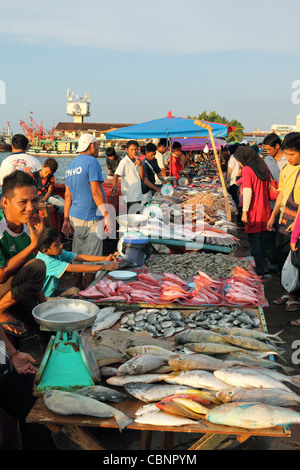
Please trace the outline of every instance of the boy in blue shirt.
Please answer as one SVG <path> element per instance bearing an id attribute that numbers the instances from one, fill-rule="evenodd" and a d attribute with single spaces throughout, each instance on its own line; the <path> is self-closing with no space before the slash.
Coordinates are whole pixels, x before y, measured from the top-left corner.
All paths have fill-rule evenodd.
<path id="1" fill-rule="evenodd" d="M 43 260 L 46 266 L 46 276 L 43 287 L 43 291 L 46 297 L 51 297 L 62 294 L 57 287 L 60 279 L 64 272 L 81 273 L 85 273 L 96 272 L 100 270 L 112 271 L 119 269 L 119 263 L 115 259 L 114 255 L 104 256 L 97 256 L 85 254 L 80 254 L 80 255 L 64 250 L 58 234 L 56 231 L 50 228 L 45 228 L 43 232 L 39 246 L 39 251 L 36 258 Z M 73 261 L 88 262 L 110 261 L 110 264 L 72 264 Z M 67 291 L 62 293 L 66 295 Z"/>

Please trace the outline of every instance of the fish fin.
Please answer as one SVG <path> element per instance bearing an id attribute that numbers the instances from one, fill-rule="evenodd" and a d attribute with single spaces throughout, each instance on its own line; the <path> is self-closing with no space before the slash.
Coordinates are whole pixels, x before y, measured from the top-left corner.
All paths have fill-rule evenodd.
<path id="1" fill-rule="evenodd" d="M 274 334 L 270 334 L 269 337 L 270 338 L 274 339 L 272 340 L 280 343 L 285 343 L 285 341 L 283 341 L 280 337 L 279 339 L 279 335 L 285 330 L 282 330 Z"/>
<path id="2" fill-rule="evenodd" d="M 114 416 L 117 422 L 119 429 L 120 432 L 130 424 L 134 421 L 134 420 L 122 412 L 116 409 L 116 411 L 114 414 Z"/>

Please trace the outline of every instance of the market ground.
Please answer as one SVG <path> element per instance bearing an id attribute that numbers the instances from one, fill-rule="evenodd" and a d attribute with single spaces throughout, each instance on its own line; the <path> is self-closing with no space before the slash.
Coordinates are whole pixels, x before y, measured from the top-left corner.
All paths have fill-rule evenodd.
<path id="1" fill-rule="evenodd" d="M 300 354 L 296 354 L 298 349 L 300 353 L 300 328 L 288 326 L 288 322 L 293 319 L 300 318 L 300 311 L 296 312 L 286 312 L 284 306 L 275 305 L 273 301 L 282 295 L 283 291 L 280 282 L 279 275 L 275 274 L 270 279 L 264 283 L 265 289 L 265 296 L 269 303 L 269 306 L 263 309 L 268 332 L 272 334 L 281 331 L 280 337 L 285 341 L 285 352 L 286 365 L 294 368 L 293 374 L 300 374 Z M 252 437 L 240 445 L 233 436 L 228 436 L 228 439 L 219 446 L 219 449 L 228 450 L 300 450 L 300 425 L 290 425 L 291 437 L 276 438 L 264 437 Z M 138 450 L 140 442 L 140 431 L 124 430 L 120 436 L 118 430 L 97 429 L 93 431 L 102 443 L 106 446 L 108 450 L 124 451 L 129 450 Z M 202 435 L 178 433 L 176 431 L 174 439 L 173 450 L 183 450 L 187 449 L 201 437 Z M 43 356 L 43 353 L 40 348 L 36 336 L 34 336 L 23 340 L 21 346 L 22 350 L 30 351 L 39 364 Z M 79 450 L 79 447 L 67 438 L 62 432 L 54 436 L 57 446 L 59 450 Z M 233 253 L 237 256 L 249 256 L 249 247 L 245 233 L 241 230 L 239 233 L 240 243 L 238 249 Z M 152 441 L 152 449 L 158 451 L 161 447 L 161 441 L 162 433 L 155 432 Z M 16 450 L 20 449 L 20 441 L 18 433 L 10 448 L 12 450 Z M 70 285 L 70 275 L 67 274 L 64 280 L 66 285 Z"/>

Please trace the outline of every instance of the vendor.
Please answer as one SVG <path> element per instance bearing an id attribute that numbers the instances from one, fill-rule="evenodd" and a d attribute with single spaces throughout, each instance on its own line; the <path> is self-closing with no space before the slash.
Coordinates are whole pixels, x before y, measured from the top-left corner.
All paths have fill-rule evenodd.
<path id="1" fill-rule="evenodd" d="M 174 142 L 172 148 L 172 153 L 170 158 L 168 161 L 169 164 L 170 176 L 175 177 L 178 181 L 180 177 L 180 174 L 183 168 L 182 160 L 183 156 L 182 149 L 181 151 L 182 145 L 178 142 Z"/>
<path id="2" fill-rule="evenodd" d="M 108 147 L 106 150 L 106 168 L 108 175 L 107 179 L 113 179 L 114 174 L 117 167 L 121 160 L 121 156 L 117 156 L 115 149 L 112 147 Z"/>
<path id="3" fill-rule="evenodd" d="M 156 175 L 163 184 L 164 180 L 162 173 L 161 168 L 160 168 L 156 159 L 156 152 L 157 148 L 155 144 L 151 143 L 147 143 L 145 150 L 145 154 L 146 156 L 143 162 L 143 164 L 145 175 L 144 179 L 142 182 L 142 204 L 145 204 L 151 200 L 155 192 L 159 192 L 160 188 L 155 184 Z"/>

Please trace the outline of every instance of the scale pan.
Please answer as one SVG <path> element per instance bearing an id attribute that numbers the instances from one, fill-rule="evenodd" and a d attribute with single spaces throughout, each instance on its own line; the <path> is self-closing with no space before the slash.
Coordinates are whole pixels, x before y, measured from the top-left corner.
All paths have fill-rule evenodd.
<path id="1" fill-rule="evenodd" d="M 82 330 L 92 325 L 100 310 L 96 304 L 84 300 L 74 299 L 58 299 L 56 300 L 50 301 L 37 305 L 32 311 L 33 316 L 37 323 L 53 331 L 77 331 Z"/>

